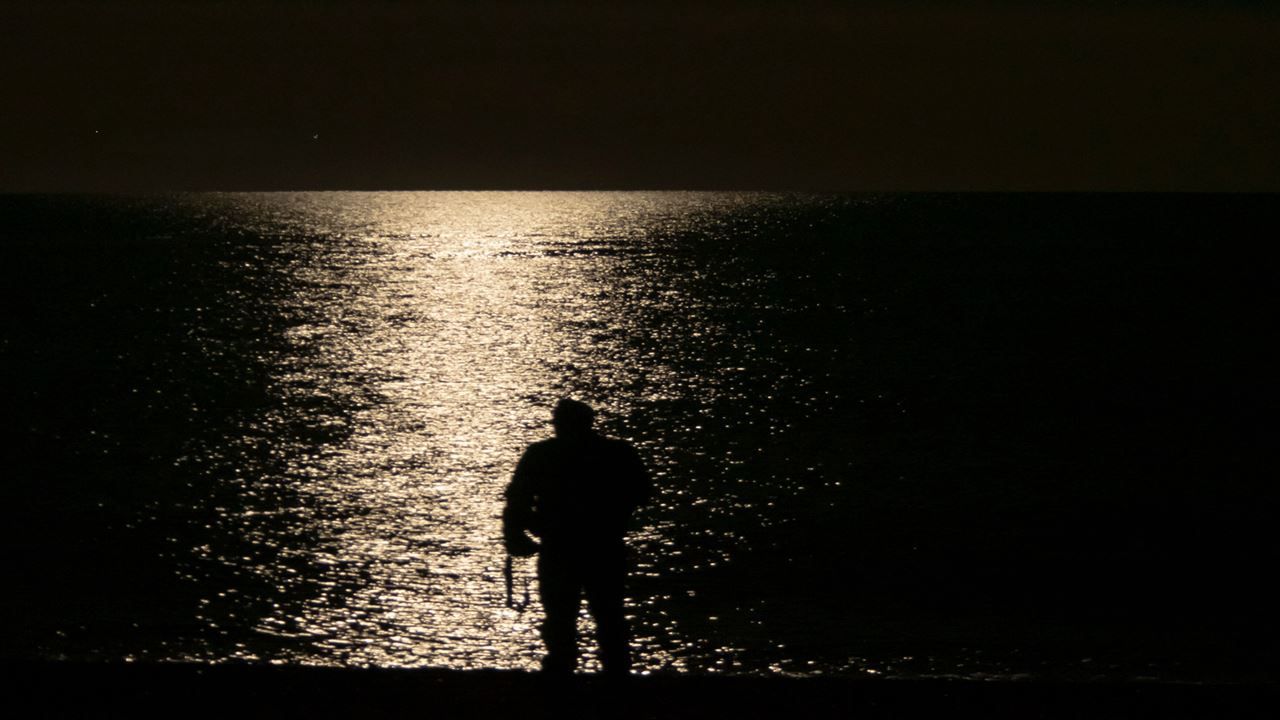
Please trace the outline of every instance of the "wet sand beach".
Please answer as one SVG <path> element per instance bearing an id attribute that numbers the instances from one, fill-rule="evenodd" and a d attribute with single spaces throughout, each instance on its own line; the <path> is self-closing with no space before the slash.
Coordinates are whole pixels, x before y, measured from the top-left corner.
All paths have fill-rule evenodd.
<path id="1" fill-rule="evenodd" d="M 592 674 L 554 682 L 527 672 L 315 668 L 290 666 L 116 663 L 84 664 L 51 662 L 10 665 L 5 673 L 12 685 L 11 704 L 46 716 L 133 717 L 155 713 L 219 712 L 247 716 L 362 715 L 372 717 L 409 716 L 475 718 L 878 718 L 882 717 L 1087 718 L 1273 718 L 1280 709 L 1280 684 L 1231 684 L 996 682 L 926 679 L 799 678 L 691 675 L 636 676 L 620 683 Z"/>

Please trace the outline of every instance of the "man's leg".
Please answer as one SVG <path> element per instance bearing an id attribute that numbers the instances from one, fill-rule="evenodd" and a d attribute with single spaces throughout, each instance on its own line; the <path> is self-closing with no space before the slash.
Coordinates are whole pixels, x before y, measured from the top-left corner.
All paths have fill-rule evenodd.
<path id="1" fill-rule="evenodd" d="M 600 649 L 600 659 L 604 672 L 611 675 L 626 675 L 630 673 L 629 630 L 624 608 L 625 560 L 621 558 L 605 562 L 590 573 L 584 585 L 590 611 L 596 623 L 597 638 Z"/>
<path id="2" fill-rule="evenodd" d="M 541 664 L 544 672 L 556 674 L 571 674 L 577 666 L 576 626 L 578 609 L 580 604 L 580 584 L 569 562 L 542 554 L 538 560 L 539 594 L 544 612 L 541 634 L 548 651 Z"/>

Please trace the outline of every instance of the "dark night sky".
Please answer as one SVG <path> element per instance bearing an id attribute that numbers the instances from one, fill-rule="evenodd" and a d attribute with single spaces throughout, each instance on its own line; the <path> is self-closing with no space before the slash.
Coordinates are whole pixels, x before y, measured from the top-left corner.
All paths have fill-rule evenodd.
<path id="1" fill-rule="evenodd" d="M 1168 2 L 1109 9 L 1109 4 L 930 2 L 853 4 L 812 2 L 630 3 L 504 2 L 168 2 L 8 3 L 0 6 L 0 191 L 189 189 L 754 188 L 849 190 L 1280 190 L 1280 14 L 1264 4 Z"/>

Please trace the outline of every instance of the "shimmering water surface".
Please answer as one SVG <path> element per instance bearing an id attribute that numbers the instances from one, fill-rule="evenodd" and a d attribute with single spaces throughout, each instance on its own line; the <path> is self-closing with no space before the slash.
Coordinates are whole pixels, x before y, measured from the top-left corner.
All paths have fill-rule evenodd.
<path id="1" fill-rule="evenodd" d="M 1174 678 L 1249 675 L 1253 654 L 1187 670 L 1188 657 L 1273 628 L 1188 622 L 1179 605 L 1161 614 L 1176 569 L 1229 593 L 1258 593 L 1249 578 L 1214 570 L 1210 551 L 1179 535 L 1191 512 L 1215 529 L 1260 519 L 1251 482 L 1263 436 L 1257 411 L 1272 397 L 1239 392 L 1255 367 L 1213 343 L 1239 342 L 1259 271 L 1228 284 L 1205 262 L 1196 227 L 1156 250 L 1140 225 L 1176 206 L 1169 198 L 856 197 L 710 193 L 311 193 L 185 195 L 143 198 L 7 198 L 7 227 L 18 260 L 4 345 L 6 363 L 33 383 L 9 390 L 11 428 L 26 444 L 16 497 L 38 510 L 15 526 L 32 560 L 19 606 L 34 628 L 19 639 L 37 656 L 534 669 L 540 656 L 537 603 L 523 614 L 505 607 L 498 527 L 502 490 L 524 446 L 549 434 L 549 406 L 566 395 L 597 406 L 603 431 L 636 443 L 656 480 L 658 496 L 636 519 L 630 605 L 640 670 L 1028 677 L 1043 675 Z M 1235 483 L 1203 485 L 1178 445 L 1190 436 L 1236 459 Z M 1247 523 L 1221 544 L 1275 552 Z M 1231 429 L 1204 435 L 1203 411 L 1225 418 Z M 1180 285 L 1194 275 L 1206 299 L 1189 301 Z"/>
<path id="2" fill-rule="evenodd" d="M 729 493 L 690 498 L 691 477 L 673 462 L 700 417 L 713 418 L 722 396 L 741 397 L 733 376 L 744 369 L 702 359 L 721 334 L 684 279 L 703 270 L 655 252 L 649 234 L 686 232 L 698 216 L 749 202 L 735 197 L 527 194 L 343 194 L 202 198 L 202 204 L 237 234 L 272 239 L 241 260 L 244 273 L 271 284 L 281 342 L 269 360 L 271 407 L 245 420 L 227 446 L 211 446 L 182 459 L 196 469 L 230 461 L 246 494 L 288 494 L 287 503 L 254 504 L 219 518 L 226 532 L 249 539 L 249 554 L 228 557 L 211 545 L 195 548 L 199 556 L 267 587 L 270 610 L 253 619 L 251 632 L 273 640 L 237 648 L 231 656 L 386 665 L 432 665 L 454 667 L 536 667 L 536 611 L 521 615 L 503 606 L 496 524 L 503 489 L 522 447 L 548 435 L 548 409 L 559 396 L 584 397 L 604 413 L 606 427 L 643 448 L 661 491 L 655 508 L 645 511 L 635 534 L 639 574 L 656 574 L 671 569 L 664 557 L 682 552 L 669 527 L 686 513 L 676 507 L 692 501 L 710 518 L 751 510 L 751 502 Z M 652 610 L 638 627 L 637 642 L 648 667 L 681 667 L 698 642 L 663 611 L 661 592 L 634 601 Z M 672 402 L 703 406 L 694 415 L 637 437 L 626 418 L 650 405 Z M 217 625 L 227 604 L 210 597 L 203 619 Z M 243 452 L 264 447 L 268 464 L 242 462 Z M 736 544 L 732 530 L 720 528 L 721 554 Z M 701 562 L 716 562 L 720 553 L 701 551 Z M 671 342 L 673 332 L 704 341 Z M 742 346 L 735 358 L 749 360 L 754 351 Z"/>

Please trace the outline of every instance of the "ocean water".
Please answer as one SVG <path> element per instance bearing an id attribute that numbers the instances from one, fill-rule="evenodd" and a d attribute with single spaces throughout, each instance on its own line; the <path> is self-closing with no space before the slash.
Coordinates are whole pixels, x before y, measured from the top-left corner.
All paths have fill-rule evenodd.
<path id="1" fill-rule="evenodd" d="M 748 193 L 386 193 L 0 196 L 6 311 L 0 338 L 8 451 L 4 511 L 12 558 L 6 653 L 13 658 L 286 663 L 359 666 L 535 669 L 540 655 L 537 602 L 523 613 L 505 607 L 498 525 L 502 490 L 524 446 L 549 434 L 549 409 L 558 397 L 577 397 L 599 408 L 601 430 L 637 445 L 659 490 L 635 520 L 629 606 L 639 671 L 1210 681 L 1275 678 L 1276 533 L 1274 352 L 1277 204 L 1270 196 L 1096 195 L 815 195 Z M 517 586 L 534 583 L 530 563 L 518 564 Z"/>

